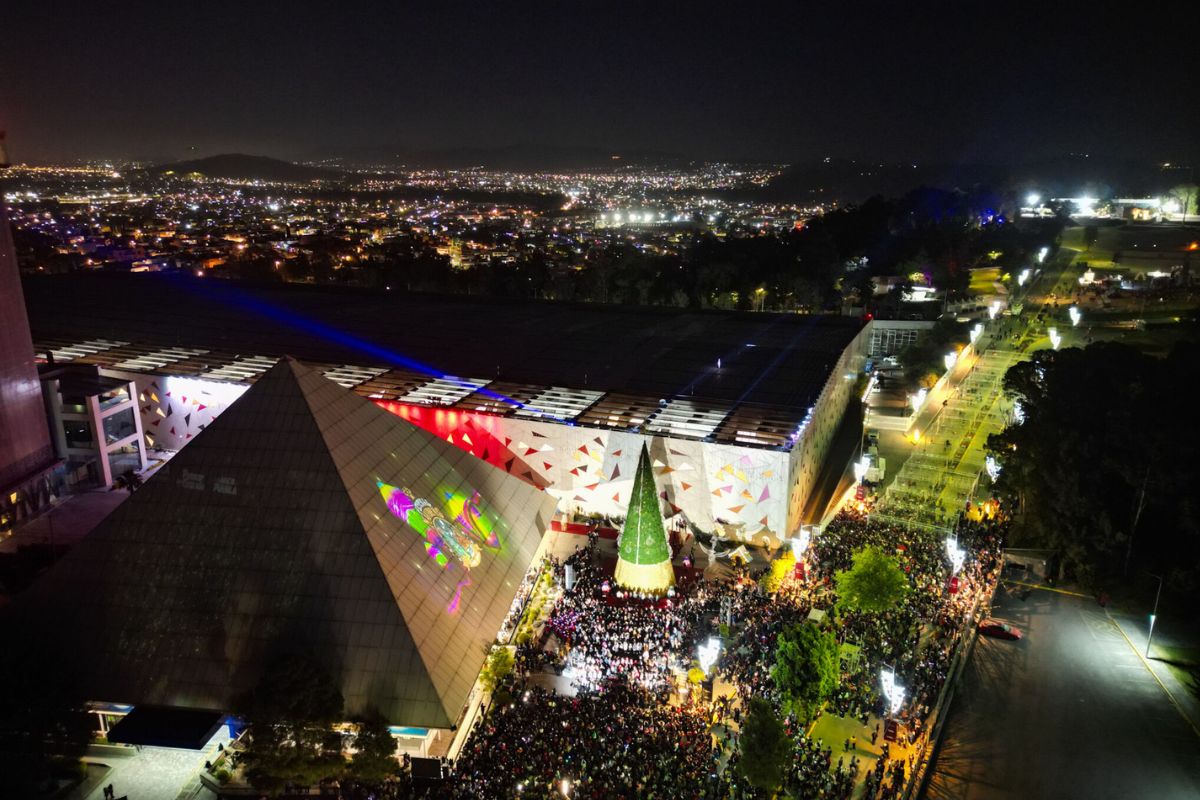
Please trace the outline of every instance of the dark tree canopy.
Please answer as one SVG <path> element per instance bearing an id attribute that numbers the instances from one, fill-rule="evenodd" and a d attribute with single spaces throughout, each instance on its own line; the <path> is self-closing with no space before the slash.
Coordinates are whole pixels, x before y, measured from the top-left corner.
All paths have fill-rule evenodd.
<path id="1" fill-rule="evenodd" d="M 361 784 L 376 786 L 397 775 L 400 767 L 396 757 L 397 742 L 390 732 L 386 720 L 376 711 L 372 711 L 357 723 L 352 745 L 355 751 L 349 767 L 349 772 L 352 778 Z"/>
<path id="2" fill-rule="evenodd" d="M 768 701 L 753 696 L 750 700 L 747 716 L 741 730 L 739 760 L 736 765 L 739 772 L 753 787 L 772 792 L 782 784 L 788 765 L 792 757 L 793 743 L 780 719 L 776 716 Z"/>
<path id="3" fill-rule="evenodd" d="M 837 687 L 840 675 L 838 642 L 834 634 L 820 630 L 816 624 L 805 623 L 789 627 L 777 638 L 775 663 L 771 671 L 773 681 L 780 695 L 782 708 L 805 724 L 814 718 L 822 704 Z"/>
<path id="4" fill-rule="evenodd" d="M 988 441 L 1002 468 L 994 490 L 1016 511 L 1014 545 L 1053 548 L 1062 555 L 1066 568 L 1085 583 L 1097 584 L 1131 574 L 1137 569 L 1163 570 L 1178 589 L 1195 588 L 1200 582 L 1200 523 L 1196 489 L 1200 468 L 1200 437 L 1192 421 L 1194 401 L 1186 385 L 1200 371 L 1200 358 L 1193 344 L 1179 345 L 1163 360 L 1118 343 L 1096 343 L 1086 348 L 1036 352 L 1031 360 L 1012 367 L 1005 378 L 1005 389 L 1020 405 L 1024 422 L 1011 425 Z"/>
<path id="5" fill-rule="evenodd" d="M 76 691 L 75 660 L 66 657 L 59 647 L 42 647 L 39 637 L 10 625 L 0 628 L 0 639 L 22 645 L 0 647 L 0 713 L 0 795 L 10 791 L 13 797 L 39 797 L 44 784 L 53 778 L 77 775 L 79 761 L 89 743 L 91 726 L 81 695 Z"/>
<path id="6" fill-rule="evenodd" d="M 840 605 L 853 610 L 874 613 L 883 612 L 899 603 L 910 590 L 908 580 L 896 557 L 889 555 L 878 547 L 865 547 L 854 553 L 852 567 L 838 572 L 834 576 Z"/>
<path id="7" fill-rule="evenodd" d="M 341 752 L 340 735 L 330 727 L 342 715 L 343 699 L 339 690 L 322 668 L 303 656 L 294 655 L 281 658 L 267 669 L 257 688 L 245 701 L 247 720 L 250 724 L 243 758 L 248 779 L 258 790 L 276 795 L 289 783 L 301 786 L 311 786 L 342 774 L 346 764 Z"/>

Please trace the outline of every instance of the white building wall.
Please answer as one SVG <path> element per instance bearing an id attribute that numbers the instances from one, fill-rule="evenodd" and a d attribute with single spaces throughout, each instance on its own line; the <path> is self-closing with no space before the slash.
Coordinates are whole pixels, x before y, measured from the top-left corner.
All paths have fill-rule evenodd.
<path id="1" fill-rule="evenodd" d="M 249 385 L 181 376 L 161 376 L 121 370 L 104 369 L 103 373 L 136 382 L 137 391 L 136 401 L 147 446 L 168 451 L 178 451 L 248 389 Z"/>
<path id="2" fill-rule="evenodd" d="M 811 418 L 789 455 L 789 472 L 791 476 L 788 511 L 787 536 L 793 536 L 803 522 L 803 511 L 828 455 L 829 447 L 849 404 L 856 381 L 864 363 L 871 335 L 869 323 L 843 352 L 832 369 L 813 409 Z"/>
<path id="3" fill-rule="evenodd" d="M 679 515 L 706 532 L 721 526 L 726 535 L 755 539 L 786 539 L 799 528 L 802 508 L 815 483 L 829 445 L 849 401 L 854 375 L 860 367 L 869 335 L 866 328 L 837 361 L 805 427 L 790 452 L 564 424 L 548 418 L 501 417 L 452 409 L 381 403 L 408 420 L 495 465 L 550 491 L 559 499 L 559 511 L 614 516 L 625 515 L 641 445 L 647 442 L 667 516 Z M 104 370 L 137 382 L 140 416 L 149 446 L 170 450 L 179 450 L 246 390 L 244 384 L 187 377 Z"/>
<path id="4" fill-rule="evenodd" d="M 729 535 L 780 535 L 787 523 L 787 456 L 785 452 L 561 424 L 553 421 L 512 417 L 492 417 L 479 421 L 483 415 L 458 412 L 463 422 L 445 434 L 450 441 L 483 457 L 484 448 L 464 422 L 468 419 L 492 426 L 491 441 L 506 448 L 517 461 L 509 470 L 523 477 L 526 473 L 560 500 L 559 511 L 622 517 L 626 512 L 642 443 L 647 444 L 666 515 L 681 513 L 687 521 L 708 532 L 720 524 Z M 508 469 L 508 453 L 497 459 L 489 449 L 486 460 Z"/>

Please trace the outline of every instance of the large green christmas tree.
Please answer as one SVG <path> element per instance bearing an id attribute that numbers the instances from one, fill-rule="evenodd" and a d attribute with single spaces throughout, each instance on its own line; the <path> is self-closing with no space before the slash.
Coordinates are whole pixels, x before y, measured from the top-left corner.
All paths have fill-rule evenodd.
<path id="1" fill-rule="evenodd" d="M 675 583 L 671 559 L 671 551 L 660 508 L 659 499 L 647 447 L 643 444 L 635 476 L 627 516 L 618 544 L 619 555 L 614 577 L 619 585 L 629 589 L 654 593 L 663 593 Z"/>

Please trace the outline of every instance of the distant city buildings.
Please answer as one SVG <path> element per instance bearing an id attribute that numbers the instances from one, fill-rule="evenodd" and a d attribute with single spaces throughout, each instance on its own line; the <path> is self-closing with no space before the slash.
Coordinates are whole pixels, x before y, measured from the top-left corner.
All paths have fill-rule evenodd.
<path id="1" fill-rule="evenodd" d="M 442 259 L 452 270 L 533 262 L 553 273 L 580 269 L 609 248 L 631 246 L 652 255 L 677 254 L 695 232 L 706 231 L 719 237 L 744 235 L 767 227 L 786 231 L 824 208 L 741 200 L 738 193 L 767 183 L 782 167 L 743 168 L 717 163 L 684 170 L 627 167 L 608 172 L 526 174 L 480 170 L 419 170 L 389 174 L 367 171 L 353 173 L 344 187 L 181 176 L 155 176 L 136 168 L 15 166 L 7 189 L 14 207 L 13 222 L 22 233 L 22 263 L 33 272 L 55 272 L 105 268 L 138 272 L 181 269 L 203 274 L 390 288 L 384 265 Z"/>

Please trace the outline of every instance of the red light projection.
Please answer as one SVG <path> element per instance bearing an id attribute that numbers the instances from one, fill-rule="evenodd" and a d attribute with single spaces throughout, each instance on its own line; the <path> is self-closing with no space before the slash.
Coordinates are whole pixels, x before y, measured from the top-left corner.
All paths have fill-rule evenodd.
<path id="1" fill-rule="evenodd" d="M 550 481 L 530 467 L 523 457 L 512 450 L 512 438 L 504 435 L 505 418 L 493 415 L 452 409 L 432 408 L 390 401 L 374 400 L 377 405 L 482 460 L 523 480 L 541 490 L 550 485 Z"/>

